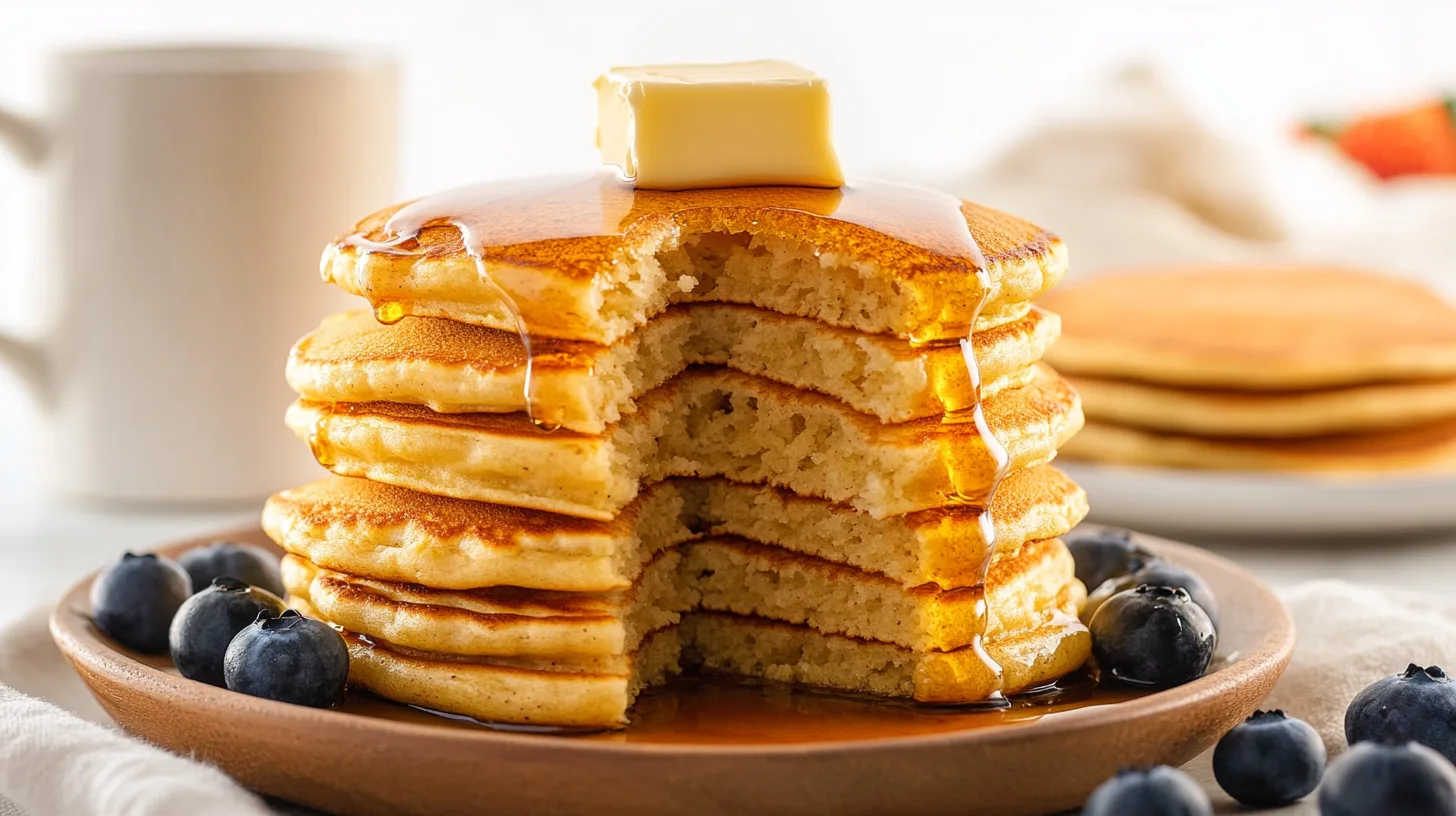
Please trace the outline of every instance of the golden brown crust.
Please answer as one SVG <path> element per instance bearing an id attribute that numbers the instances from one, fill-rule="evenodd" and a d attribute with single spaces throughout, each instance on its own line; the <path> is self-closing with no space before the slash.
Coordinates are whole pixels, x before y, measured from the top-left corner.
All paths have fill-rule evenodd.
<path id="1" fill-rule="evenodd" d="M 1063 451 L 1068 458 L 1138 465 L 1201 469 L 1278 471 L 1294 471 L 1336 477 L 1351 477 L 1380 473 L 1401 474 L 1442 473 L 1456 472 L 1456 420 L 1445 420 L 1412 427 L 1371 432 L 1285 439 L 1216 438 L 1163 433 L 1092 421 Z"/>
<path id="2" fill-rule="evenodd" d="M 489 234 L 480 236 L 480 257 L 488 263 L 549 269 L 565 277 L 587 279 L 674 228 L 689 232 L 740 232 L 808 242 L 825 252 L 840 252 L 874 263 L 903 281 L 928 275 L 974 276 L 974 266 L 959 254 L 959 238 L 939 229 L 915 194 L 880 205 L 886 189 L 900 185 L 867 185 L 862 188 L 744 187 L 676 191 L 637 190 L 606 174 L 555 187 L 543 179 L 542 186 L 518 195 L 501 197 L 461 215 L 468 221 L 489 224 Z M 1028 221 L 970 202 L 961 202 L 960 213 L 988 264 L 1046 256 L 1061 239 Z M 397 248 L 430 259 L 453 258 L 468 263 L 459 227 L 439 223 L 424 227 L 415 238 Z M 385 208 L 366 217 L 335 243 L 348 254 L 354 254 L 348 240 L 356 235 L 377 243 L 393 238 L 384 228 L 390 218 L 416 200 Z M 862 211 L 870 225 L 849 220 Z"/>
<path id="3" fill-rule="evenodd" d="M 488 185 L 436 195 L 378 212 L 326 248 L 320 265 L 324 279 L 366 299 L 384 315 L 429 316 L 512 330 L 524 325 L 532 336 L 615 342 L 674 302 L 738 302 L 870 333 L 925 339 L 963 338 L 972 325 L 986 329 L 1021 317 L 1032 299 L 1060 280 L 1066 272 L 1066 250 L 1058 238 L 1027 222 L 938 192 L 900 185 L 869 183 L 833 190 L 775 187 L 666 192 L 633 190 L 609 175 L 582 180 L 537 179 Z"/>
<path id="4" fill-rule="evenodd" d="M 1320 267 L 1199 267 L 1109 274 L 1049 294 L 1040 302 L 1063 318 L 1063 337 L 1048 353 L 1047 360 L 1068 374 L 1133 379 L 1168 385 L 1285 391 L 1367 383 L 1396 379 L 1456 376 L 1456 307 L 1414 282 L 1374 274 Z"/>
<path id="5" fill-rule="evenodd" d="M 624 509 L 612 523 L 503 505 L 433 495 L 368 480 L 334 476 L 275 494 L 268 503 L 301 527 L 324 530 L 334 526 L 385 529 L 413 524 L 432 537 L 443 540 L 467 535 L 494 546 L 513 549 L 525 538 L 546 538 L 558 536 L 624 535 L 633 520 L 633 506 Z"/>

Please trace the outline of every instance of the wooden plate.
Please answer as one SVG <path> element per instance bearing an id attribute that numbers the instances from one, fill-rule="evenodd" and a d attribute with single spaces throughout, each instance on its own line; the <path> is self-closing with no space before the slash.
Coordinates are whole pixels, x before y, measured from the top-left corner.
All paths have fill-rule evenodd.
<path id="1" fill-rule="evenodd" d="M 357 693 L 339 710 L 316 710 L 258 699 L 180 678 L 165 659 L 131 654 L 98 633 L 89 620 L 89 577 L 66 594 L 50 620 L 53 636 L 95 696 L 122 727 L 146 740 L 217 765 L 249 788 L 335 814 L 477 814 L 481 813 L 714 814 L 1041 814 L 1077 807 L 1094 787 L 1123 765 L 1181 764 L 1207 748 L 1262 701 L 1287 663 L 1295 641 L 1292 622 L 1279 600 L 1252 575 L 1224 559 L 1186 545 L 1152 539 L 1152 546 L 1166 557 L 1203 575 L 1220 599 L 1223 618 L 1218 662 L 1211 674 L 1180 688 L 1097 705 L 1039 705 L 1033 700 L 996 713 L 936 710 L 774 689 L 727 690 L 720 684 L 698 684 L 648 697 L 639 707 L 631 730 L 593 736 L 506 732 L 454 721 Z M 259 531 L 230 531 L 158 550 L 169 555 L 218 538 L 267 543 Z"/>

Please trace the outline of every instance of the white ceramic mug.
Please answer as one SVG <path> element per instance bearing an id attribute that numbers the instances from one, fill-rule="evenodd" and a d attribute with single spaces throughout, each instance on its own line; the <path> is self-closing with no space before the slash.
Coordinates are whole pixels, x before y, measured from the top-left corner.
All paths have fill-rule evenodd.
<path id="1" fill-rule="evenodd" d="M 108 49 L 61 53 L 50 68 L 50 111 L 33 120 L 0 109 L 0 140 L 47 178 L 49 232 L 44 237 L 53 307 L 45 335 L 35 342 L 0 336 L 0 353 L 34 389 L 54 435 L 46 460 L 54 485 L 65 494 L 119 502 L 225 502 L 257 499 L 274 490 L 320 474 L 305 447 L 286 431 L 280 418 L 291 397 L 282 377 L 288 349 L 297 338 L 346 302 L 318 279 L 321 246 L 361 216 L 390 203 L 396 179 L 396 70 L 389 57 L 288 47 L 204 46 Z M 12 233 L 5 242 L 37 239 Z M 3 269 L 5 275 L 38 271 Z"/>

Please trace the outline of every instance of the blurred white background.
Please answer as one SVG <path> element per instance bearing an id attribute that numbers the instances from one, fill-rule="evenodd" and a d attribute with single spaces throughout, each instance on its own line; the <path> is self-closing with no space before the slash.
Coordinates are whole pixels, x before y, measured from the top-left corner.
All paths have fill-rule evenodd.
<path id="1" fill-rule="evenodd" d="M 506 2 L 346 0 L 253 0 L 245 4 L 189 0 L 0 0 L 0 102 L 38 113 L 43 110 L 45 56 L 61 48 L 124 42 L 260 40 L 376 47 L 395 53 L 404 64 L 402 193 L 411 194 L 477 179 L 594 165 L 595 108 L 589 82 L 608 65 L 657 61 L 708 61 L 776 57 L 797 61 L 830 78 L 835 92 L 837 146 L 851 173 L 913 178 L 959 177 L 1045 117 L 1075 103 L 1090 81 L 1130 59 L 1150 59 L 1163 67 L 1211 129 L 1243 138 L 1281 137 L 1301 114 L 1395 104 L 1439 88 L 1456 88 L 1456 4 L 1447 0 L 1292 0 L 1165 3 L 1154 0 L 964 2 L 815 0 Z M 4 230 L 2 325 L 30 329 L 41 261 L 33 250 L 37 185 L 10 162 L 0 159 L 0 221 Z M 15 396 L 6 390 L 0 401 L 8 410 Z"/>
<path id="2" fill-rule="evenodd" d="M 1456 3 L 1448 0 L 1162 2 L 1158 0 L 895 2 L 756 0 L 724 3 L 629 0 L 539 2 L 251 0 L 245 4 L 183 0 L 0 0 L 0 102 L 41 115 L 46 54 L 67 47 L 128 42 L 257 40 L 378 47 L 394 52 L 404 65 L 402 193 L 410 194 L 481 178 L 594 166 L 592 79 L 610 64 L 780 57 L 800 62 L 828 77 L 834 87 L 839 151 L 851 173 L 923 179 L 959 178 L 1045 117 L 1075 103 L 1093 79 L 1133 58 L 1160 63 L 1210 129 L 1253 140 L 1283 137 L 1299 116 L 1394 104 L 1441 88 L 1456 90 Z M 114 523 L 48 513 L 33 482 L 36 413 L 5 373 L 0 376 L 0 554 L 54 560 L 55 553 L 24 555 L 26 541 L 118 534 Z M 39 184 L 0 157 L 0 285 L 0 326 L 34 333 L 44 265 L 35 248 Z M 146 320 L 146 303 L 117 304 Z M 46 586 L 4 590 L 42 598 Z"/>

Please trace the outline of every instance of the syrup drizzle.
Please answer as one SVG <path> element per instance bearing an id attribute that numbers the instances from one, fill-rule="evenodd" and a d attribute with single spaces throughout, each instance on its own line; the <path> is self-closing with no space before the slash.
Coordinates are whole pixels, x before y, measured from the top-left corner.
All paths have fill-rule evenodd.
<path id="1" fill-rule="evenodd" d="M 937 255 L 975 275 L 982 291 L 965 338 L 959 341 L 972 387 L 972 403 L 946 413 L 944 422 L 973 422 L 994 466 L 989 486 L 971 495 L 958 490 L 947 500 L 980 508 L 979 525 L 989 553 L 981 570 L 980 592 L 981 620 L 989 622 L 994 611 L 987 608 L 984 585 L 995 550 L 995 527 L 990 507 L 1009 466 L 1010 454 L 990 429 L 981 400 L 982 377 L 973 346 L 975 324 L 998 291 L 983 253 L 967 225 L 958 197 L 917 187 L 880 182 L 853 183 L 837 189 L 779 187 L 680 193 L 636 190 L 607 171 L 591 177 L 536 179 L 466 186 L 422 198 L 397 210 L 382 227 L 382 240 L 358 231 L 339 243 L 359 250 L 355 272 L 358 290 L 369 298 L 380 323 L 394 323 L 411 313 L 411 303 L 374 296 L 365 261 L 373 253 L 427 257 L 416 240 L 426 227 L 448 225 L 458 229 L 463 247 L 475 264 L 476 272 L 514 325 L 525 352 L 525 403 L 528 416 L 540 428 L 552 431 L 561 424 L 536 401 L 532 333 L 515 299 L 488 271 L 487 264 L 515 245 L 566 238 L 624 236 L 646 217 L 733 202 L 760 209 L 796 212 L 865 227 Z M 911 345 L 920 346 L 944 336 L 948 327 L 937 320 L 911 331 Z M 989 671 L 999 678 L 1002 670 L 983 645 L 984 628 L 971 645 Z M 312 438 L 327 444 L 326 428 L 316 427 Z M 999 690 L 987 703 L 1006 705 Z"/>
<path id="2" fill-rule="evenodd" d="M 971 332 L 960 343 L 972 389 L 972 402 L 968 410 L 979 436 L 994 464 L 994 472 L 990 483 L 980 496 L 969 496 L 959 493 L 953 498 L 956 502 L 973 504 L 981 508 L 977 523 L 986 546 L 987 555 L 980 569 L 979 582 L 982 594 L 980 605 L 982 630 L 973 637 L 972 646 L 980 660 L 1004 680 L 1001 667 L 990 655 L 984 646 L 984 633 L 990 622 L 992 612 L 985 601 L 985 588 L 997 546 L 995 524 L 991 506 L 997 491 L 1010 470 L 1010 453 L 992 431 L 985 414 L 982 396 L 982 379 L 979 364 L 974 355 L 974 325 L 987 305 L 994 297 L 995 287 L 987 272 L 984 258 L 977 249 L 978 261 L 977 278 L 982 288 L 982 294 L 974 314 Z M 990 702 L 1005 702 L 1005 696 L 999 689 Z M 955 412 L 946 417 L 946 421 L 956 421 Z"/>
<path id="3" fill-rule="evenodd" d="M 423 707 L 403 706 L 351 688 L 343 707 L 347 712 L 397 720 L 596 741 L 677 745 L 744 745 L 793 744 L 935 735 L 998 727 L 1035 727 L 1043 718 L 1086 708 L 1117 704 L 1143 696 L 1149 691 L 1099 683 L 1079 672 L 1051 684 L 1008 697 L 1003 704 L 993 707 L 940 706 L 711 675 L 686 675 L 643 693 L 634 704 L 630 725 L 620 730 L 492 723 Z"/>
<path id="4" fill-rule="evenodd" d="M 390 285 L 375 286 L 395 273 L 371 269 L 366 259 L 375 254 L 412 257 L 414 265 L 431 259 L 436 247 L 424 246 L 417 240 L 426 227 L 447 226 L 455 228 L 490 297 L 502 312 L 491 321 L 516 330 L 525 352 L 525 401 L 527 414 L 544 430 L 561 424 L 535 396 L 532 332 L 516 299 L 530 297 L 532 293 L 511 292 L 488 272 L 493 263 L 511 264 L 521 245 L 581 238 L 621 238 L 645 223 L 694 209 L 737 206 L 794 212 L 866 227 L 946 259 L 954 269 L 984 270 L 984 261 L 965 224 L 958 198 L 912 186 L 873 181 L 859 182 L 838 189 L 773 187 L 681 192 L 639 191 L 607 171 L 584 177 L 553 177 L 478 184 L 426 196 L 395 211 L 379 229 L 363 228 L 339 241 L 339 246 L 356 250 L 355 288 L 369 300 L 380 323 L 393 324 L 414 312 L 414 306 Z M 915 344 L 944 336 L 948 327 L 935 319 L 911 334 Z"/>
<path id="5" fill-rule="evenodd" d="M 328 429 L 330 414 L 326 411 L 320 411 L 316 417 L 307 440 L 312 454 L 317 462 L 325 468 L 332 468 L 337 462 L 329 440 Z"/>
<path id="6" fill-rule="evenodd" d="M 515 299 L 488 272 L 484 258 L 484 248 L 492 245 L 491 216 L 495 211 L 512 206 L 526 206 L 544 191 L 555 190 L 559 185 L 543 180 L 527 180 L 516 182 L 462 187 L 425 197 L 402 207 L 391 216 L 383 227 L 384 240 L 372 240 L 360 232 L 347 237 L 340 244 L 359 249 L 355 275 L 359 288 L 371 301 L 376 319 L 386 325 L 397 323 L 409 314 L 409 304 L 396 300 L 375 300 L 366 271 L 366 261 L 372 253 L 424 256 L 418 249 L 407 249 L 405 245 L 418 239 L 422 230 L 429 226 L 448 225 L 459 231 L 462 245 L 474 263 L 478 278 L 487 286 L 496 302 L 505 310 L 519 337 L 525 354 L 524 397 L 527 416 L 542 431 L 554 431 L 562 425 L 560 415 L 544 409 L 537 399 L 532 334 Z"/>

